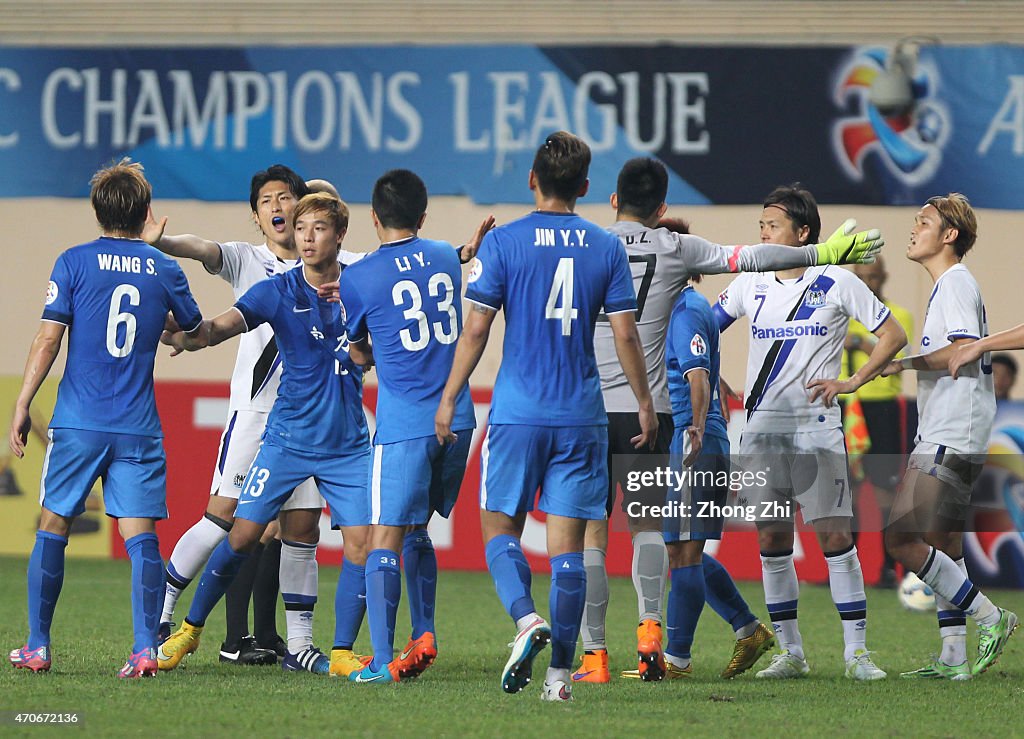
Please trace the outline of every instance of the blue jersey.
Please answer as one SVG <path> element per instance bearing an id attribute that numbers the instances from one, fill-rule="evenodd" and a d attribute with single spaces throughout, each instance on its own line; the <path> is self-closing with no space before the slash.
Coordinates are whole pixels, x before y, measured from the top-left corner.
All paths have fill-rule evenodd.
<path id="1" fill-rule="evenodd" d="M 69 328 L 68 352 L 65 373 L 60 383 L 51 428 L 69 428 L 156 437 L 162 436 L 153 390 L 153 365 L 168 310 L 183 329 L 193 331 L 203 319 L 179 264 L 140 240 L 103 237 L 72 248 L 58 256 L 49 281 L 43 320 L 64 324 Z"/>
<path id="2" fill-rule="evenodd" d="M 456 250 L 446 242 L 410 238 L 388 244 L 345 269 L 340 280 L 340 291 L 349 340 L 355 342 L 371 337 L 378 380 L 375 444 L 385 444 L 434 435 L 434 419 L 453 361 L 458 337 L 462 328 L 461 299 L 461 266 Z M 457 397 L 452 431 L 471 429 L 475 426 L 474 409 L 467 384 Z"/>
<path id="3" fill-rule="evenodd" d="M 468 281 L 467 300 L 495 309 L 504 308 L 506 322 L 502 362 L 495 385 L 490 415 L 491 424 L 520 424 L 546 426 L 607 425 L 593 343 L 595 323 L 602 308 L 608 314 L 636 310 L 637 304 L 626 253 L 620 240 L 606 230 L 574 214 L 537 211 L 487 233 Z"/>
<path id="4" fill-rule="evenodd" d="M 235 304 L 250 330 L 263 323 L 271 324 L 284 365 L 279 392 L 267 422 L 264 438 L 278 445 L 301 451 L 337 455 L 368 445 L 368 432 L 362 406 L 362 372 L 347 356 L 346 348 L 348 343 L 339 306 L 318 298 L 315 290 L 306 280 L 301 266 L 252 286 Z"/>
<path id="5" fill-rule="evenodd" d="M 720 361 L 720 334 L 717 320 L 707 300 L 690 285 L 681 294 L 673 308 L 668 331 L 667 350 L 667 378 L 675 428 L 682 429 L 693 424 L 693 411 L 690 399 L 690 388 L 685 376 L 691 369 L 700 368 L 707 370 L 710 389 L 710 399 L 704 434 L 728 439 L 726 424 L 721 412 L 719 393 Z"/>

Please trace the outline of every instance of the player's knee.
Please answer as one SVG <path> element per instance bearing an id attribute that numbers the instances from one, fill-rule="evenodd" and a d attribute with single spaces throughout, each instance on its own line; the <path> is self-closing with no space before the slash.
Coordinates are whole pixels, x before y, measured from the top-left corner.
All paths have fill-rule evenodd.
<path id="1" fill-rule="evenodd" d="M 38 528 L 39 531 L 65 537 L 69 535 L 72 523 L 75 518 L 61 516 L 44 507 L 41 510 Z"/>
<path id="2" fill-rule="evenodd" d="M 206 511 L 206 517 L 212 519 L 216 524 L 218 521 L 227 522 L 227 528 L 230 529 L 234 516 L 237 505 L 237 501 L 231 498 L 215 495 L 210 497 L 208 503 Z"/>

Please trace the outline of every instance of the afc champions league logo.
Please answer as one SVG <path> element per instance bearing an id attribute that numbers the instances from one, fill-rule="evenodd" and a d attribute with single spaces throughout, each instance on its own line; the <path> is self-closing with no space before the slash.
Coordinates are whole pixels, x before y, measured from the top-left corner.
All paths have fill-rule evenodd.
<path id="1" fill-rule="evenodd" d="M 837 159 L 850 178 L 856 181 L 863 180 L 866 160 L 877 157 L 892 176 L 906 185 L 923 184 L 934 176 L 942 160 L 942 150 L 949 138 L 951 126 L 947 109 L 936 97 L 938 74 L 934 67 L 903 55 L 898 49 L 867 48 L 855 51 L 851 59 L 839 70 L 833 92 L 836 105 L 852 113 L 833 124 L 832 145 Z M 908 86 L 902 95 L 892 96 L 894 80 Z"/>

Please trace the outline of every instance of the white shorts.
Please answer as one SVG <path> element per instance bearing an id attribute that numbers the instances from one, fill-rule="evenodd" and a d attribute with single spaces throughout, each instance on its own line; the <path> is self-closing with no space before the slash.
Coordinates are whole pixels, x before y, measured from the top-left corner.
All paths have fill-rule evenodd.
<path id="1" fill-rule="evenodd" d="M 798 505 L 806 522 L 831 517 L 852 517 L 852 496 L 849 483 L 845 442 L 842 429 L 836 428 L 783 434 L 743 433 L 740 440 L 738 467 L 754 473 L 763 472 L 767 484 L 762 487 L 750 487 L 745 490 L 746 502 L 756 506 L 756 521 L 791 520 Z"/>
<path id="2" fill-rule="evenodd" d="M 257 453 L 269 413 L 256 411 L 239 410 L 232 412 L 221 438 L 210 494 L 238 500 L 249 468 Z M 298 485 L 280 510 L 323 508 L 324 502 L 312 477 Z"/>
<path id="3" fill-rule="evenodd" d="M 980 475 L 986 459 L 986 454 L 971 454 L 931 442 L 919 441 L 908 459 L 908 470 L 917 470 L 942 482 L 950 488 L 944 496 L 939 505 L 939 513 L 948 519 L 959 520 L 963 518 L 970 503 L 973 486 Z"/>

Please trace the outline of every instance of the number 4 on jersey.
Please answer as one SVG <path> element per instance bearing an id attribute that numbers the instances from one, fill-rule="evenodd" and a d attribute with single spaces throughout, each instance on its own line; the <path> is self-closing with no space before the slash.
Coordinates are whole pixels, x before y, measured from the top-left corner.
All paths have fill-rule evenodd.
<path id="1" fill-rule="evenodd" d="M 578 317 L 578 310 L 573 306 L 574 284 L 574 258 L 560 258 L 556 269 L 547 301 L 545 315 L 547 319 L 561 320 L 561 332 L 563 336 L 570 336 L 572 332 L 572 321 Z"/>

